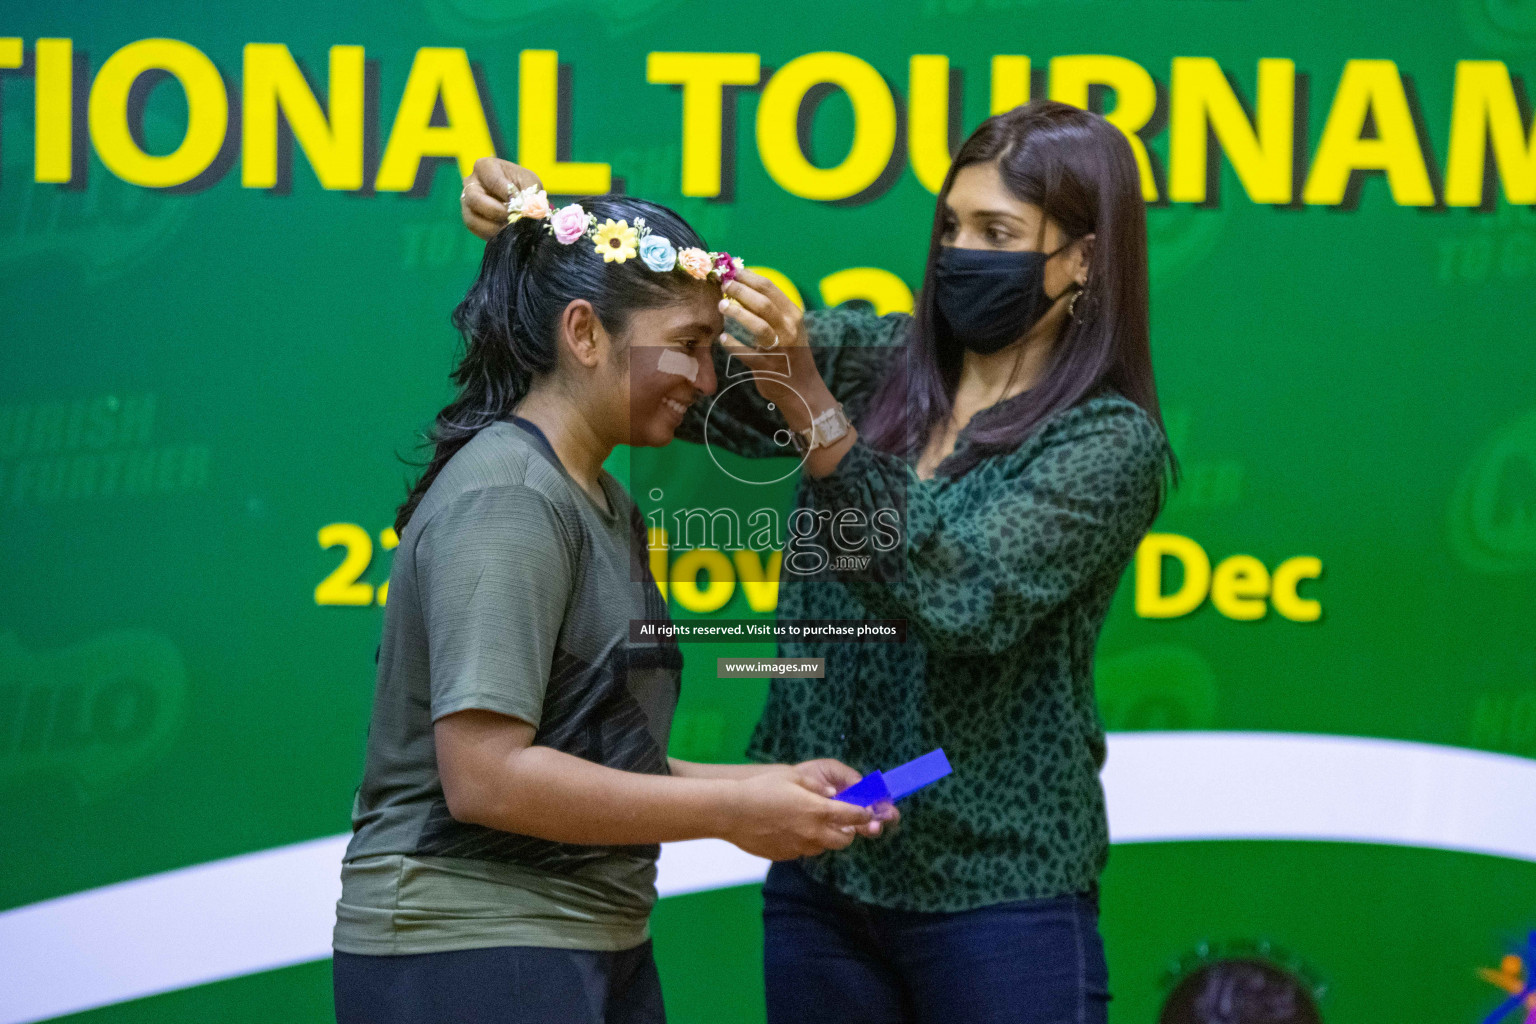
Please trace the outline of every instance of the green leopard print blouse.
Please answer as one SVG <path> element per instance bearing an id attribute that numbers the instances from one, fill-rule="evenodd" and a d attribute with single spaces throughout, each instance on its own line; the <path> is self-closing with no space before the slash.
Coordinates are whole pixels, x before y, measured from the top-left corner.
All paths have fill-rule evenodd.
<path id="1" fill-rule="evenodd" d="M 828 477 L 800 481 L 798 507 L 821 511 L 900 507 L 904 542 L 894 554 L 897 572 L 884 578 L 804 579 L 781 573 L 780 619 L 905 619 L 904 643 L 781 642 L 782 657 L 825 658 L 825 679 L 774 681 L 747 753 L 754 760 L 788 763 L 833 756 L 863 771 L 896 766 L 935 747 L 945 748 L 954 774 L 903 802 L 903 822 L 887 836 L 803 861 L 810 875 L 865 903 L 917 911 L 958 911 L 1008 901 L 1083 892 L 1093 888 L 1107 856 L 1107 819 L 1099 772 L 1105 760 L 1104 730 L 1094 702 L 1093 651 L 1115 589 L 1160 504 L 1167 453 L 1165 436 L 1142 408 L 1108 390 L 1051 419 L 1013 452 L 988 456 L 957 478 L 919 479 L 906 461 L 858 442 Z M 807 332 L 827 384 L 855 424 L 900 350 L 909 318 L 841 308 L 807 313 Z M 698 442 L 708 410 L 711 441 L 749 457 L 784 454 L 771 436 L 784 425 L 751 388 L 737 387 L 709 412 L 710 401 L 697 402 L 677 436 Z M 978 414 L 972 425 L 1008 413 L 1012 398 Z"/>

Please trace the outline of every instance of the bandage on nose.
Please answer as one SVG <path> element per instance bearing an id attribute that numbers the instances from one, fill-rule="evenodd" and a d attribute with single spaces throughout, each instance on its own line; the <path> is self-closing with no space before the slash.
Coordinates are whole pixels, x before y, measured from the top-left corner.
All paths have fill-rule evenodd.
<path id="1" fill-rule="evenodd" d="M 699 364 L 696 358 L 683 354 L 672 349 L 665 349 L 661 354 L 657 367 L 659 371 L 683 377 L 691 383 L 695 383 L 699 370 Z"/>

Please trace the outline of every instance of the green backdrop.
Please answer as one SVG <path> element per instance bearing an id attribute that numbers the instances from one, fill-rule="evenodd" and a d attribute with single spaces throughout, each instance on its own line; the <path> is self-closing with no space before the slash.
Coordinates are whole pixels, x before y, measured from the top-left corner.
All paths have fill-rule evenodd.
<path id="1" fill-rule="evenodd" d="M 1209 601 L 1171 618 L 1139 611 L 1129 573 L 1100 644 L 1100 693 L 1110 729 L 1278 731 L 1390 738 L 1536 758 L 1536 144 L 1521 76 L 1536 73 L 1536 4 L 1526 0 L 1335 4 L 1248 0 L 924 0 L 896 5 L 784 2 L 766 8 L 672 0 L 427 0 L 405 5 L 46 5 L 0 2 L 0 509 L 0 909 L 343 831 L 361 760 L 392 520 L 417 432 L 444 401 L 456 342 L 446 317 L 474 274 L 481 246 L 457 222 L 458 172 L 431 147 L 468 158 L 481 130 L 505 156 L 607 163 L 626 191 L 676 207 L 714 245 L 785 274 L 812 308 L 846 295 L 900 305 L 888 276 L 823 279 L 859 266 L 918 283 L 933 201 L 909 158 L 986 117 L 994 88 L 1066 89 L 1138 123 L 1150 158 L 1154 353 L 1170 431 L 1186 475 L 1155 530 L 1194 541 L 1213 564 L 1242 553 L 1273 570 L 1289 558 L 1316 558 L 1322 573 L 1299 584 L 1303 614 L 1236 618 Z M 1172 986 L 1203 962 L 1252 948 L 1319 990 L 1326 1020 L 1479 1021 L 1504 994 L 1480 976 L 1536 927 L 1536 864 L 1515 858 L 1374 844 L 1224 841 L 1118 845 L 1103 884 L 1116 1022 L 1154 1021 Z M 749 885 L 663 900 L 654 925 L 673 1020 L 760 1020 L 757 894 Z M 319 177 L 307 148 L 252 114 L 248 44 L 285 44 L 325 101 L 330 47 L 364 47 L 359 107 Z M 91 1021 L 327 1019 L 329 966 L 319 961 L 89 1011 Z M 646 80 L 650 53 L 757 54 L 764 83 L 725 91 L 720 194 L 684 195 L 681 90 Z M 691 646 L 672 753 L 692 759 L 739 760 L 765 685 L 714 679 L 715 647 Z M 879 72 L 859 93 L 813 88 L 785 142 L 756 120 L 774 73 L 823 51 Z M 702 452 L 678 449 L 615 469 L 667 487 L 666 504 L 764 503 L 757 491 L 721 492 Z M 952 109 L 912 89 L 913 55 L 947 55 Z M 1220 84 L 1271 134 L 1243 142 Z M 1207 138 L 1201 109 L 1217 110 L 1212 171 L 1186 163 Z M 276 152 L 276 189 L 246 183 L 260 152 Z M 720 610 L 677 614 L 757 617 L 740 587 Z M 379 179 L 395 146 L 406 188 Z M 1169 556 L 1160 594 L 1190 582 Z M 774 175 L 803 147 L 813 171 Z M 153 68 L 168 53 L 191 86 Z M 409 77 L 426 107 L 401 112 Z M 556 51 L 565 71 L 549 76 L 539 52 Z M 708 131 L 693 156 L 709 180 Z M 841 184 L 813 173 L 844 162 Z"/>

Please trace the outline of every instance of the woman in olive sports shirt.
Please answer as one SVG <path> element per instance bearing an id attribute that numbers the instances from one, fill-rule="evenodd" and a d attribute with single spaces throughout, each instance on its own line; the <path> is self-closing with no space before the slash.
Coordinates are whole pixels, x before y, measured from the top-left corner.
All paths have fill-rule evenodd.
<path id="1" fill-rule="evenodd" d="M 725 287 L 724 310 L 751 343 L 723 336 L 718 355 L 766 371 L 788 356 L 788 373 L 757 372 L 757 388 L 730 388 L 718 402 L 702 402 L 679 430 L 749 456 L 782 456 L 775 432 L 794 430 L 808 447 L 796 507 L 813 515 L 899 510 L 900 545 L 874 555 L 870 571 L 828 579 L 782 574 L 778 615 L 787 618 L 905 619 L 905 644 L 781 643 L 783 655 L 826 658 L 825 680 L 774 682 L 748 754 L 757 759 L 837 758 L 861 770 L 895 764 L 942 745 L 955 774 L 909 800 L 901 829 L 887 840 L 773 866 L 764 889 L 765 965 L 770 1022 L 1104 1022 L 1109 992 L 1097 916 L 1097 883 L 1109 845 L 1103 789 L 1104 731 L 1095 706 L 1092 670 L 1096 641 L 1118 582 L 1160 507 L 1173 461 L 1162 426 L 1150 352 L 1146 224 L 1137 166 L 1125 137 L 1100 116 L 1058 103 L 1036 102 L 990 118 L 959 148 L 938 197 L 924 278 L 914 314 L 877 315 L 846 308 L 803 313 L 763 276 L 745 273 Z M 494 233 L 509 181 L 529 181 L 526 169 L 485 158 L 465 186 L 464 222 L 483 237 Z"/>

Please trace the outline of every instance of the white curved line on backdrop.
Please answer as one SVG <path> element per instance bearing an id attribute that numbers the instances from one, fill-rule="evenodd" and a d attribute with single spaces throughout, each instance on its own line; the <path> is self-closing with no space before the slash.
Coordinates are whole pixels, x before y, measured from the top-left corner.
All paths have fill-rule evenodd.
<path id="1" fill-rule="evenodd" d="M 1169 732 L 1113 734 L 1104 777 L 1114 843 L 1196 840 L 1303 840 L 1371 843 L 1462 851 L 1536 862 L 1536 760 L 1410 742 L 1307 734 Z M 94 889 L 0 913 L 0 957 L 9 981 L 0 988 L 0 1024 L 24 1024 L 150 995 L 329 957 L 340 861 L 347 837 L 342 835 L 262 851 Z M 717 839 L 666 844 L 659 867 L 658 890 L 667 896 L 761 882 L 767 863 Z"/>

